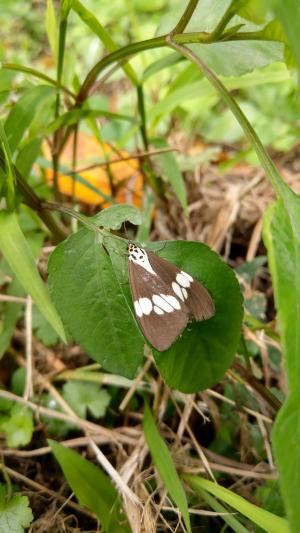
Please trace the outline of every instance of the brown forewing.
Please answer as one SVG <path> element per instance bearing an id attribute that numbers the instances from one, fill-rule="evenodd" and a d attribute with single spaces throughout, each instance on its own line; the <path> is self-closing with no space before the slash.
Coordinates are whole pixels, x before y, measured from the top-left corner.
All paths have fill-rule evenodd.
<path id="1" fill-rule="evenodd" d="M 195 279 L 188 290 L 188 299 L 184 302 L 177 298 L 181 306 L 181 310 L 175 310 L 170 313 L 166 313 L 162 315 L 158 315 L 153 311 L 148 315 L 144 315 L 141 317 L 136 317 L 145 336 L 157 351 L 163 351 L 169 348 L 182 332 L 190 319 L 194 318 L 200 320 L 208 318 L 214 314 L 214 304 L 207 290 L 198 282 Z M 151 266 L 156 274 L 155 276 L 137 264 L 129 260 L 129 278 L 132 296 L 134 301 L 144 297 L 148 298 L 152 301 L 153 294 L 162 294 L 176 296 L 172 288 L 172 282 L 176 280 L 176 275 L 181 271 L 176 266 L 148 251 L 147 252 Z"/>

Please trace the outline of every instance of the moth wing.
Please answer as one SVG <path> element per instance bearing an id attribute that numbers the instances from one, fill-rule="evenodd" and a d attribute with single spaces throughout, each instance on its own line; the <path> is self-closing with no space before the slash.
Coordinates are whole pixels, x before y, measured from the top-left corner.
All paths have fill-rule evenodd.
<path id="1" fill-rule="evenodd" d="M 154 310 L 154 305 L 152 305 L 152 311 L 148 314 L 144 314 L 140 317 L 136 312 L 136 317 L 145 336 L 149 341 L 153 347 L 159 351 L 164 351 L 169 348 L 182 332 L 186 326 L 189 320 L 189 311 L 185 303 L 176 298 L 180 305 L 180 309 L 174 309 L 170 312 L 164 312 L 158 315 Z M 154 254 L 147 252 L 151 265 L 156 273 L 156 275 L 152 274 L 139 265 L 129 261 L 129 279 L 133 301 L 134 302 L 138 301 L 142 298 L 147 298 L 153 303 L 153 296 L 162 294 L 168 296 L 176 297 L 172 289 L 173 276 L 169 275 L 169 271 L 163 268 L 157 272 L 156 264 L 152 260 Z"/>
<path id="2" fill-rule="evenodd" d="M 187 305 L 190 311 L 193 318 L 198 321 L 206 320 L 212 317 L 215 313 L 215 308 L 214 303 L 210 295 L 204 286 L 196 280 L 194 279 L 189 289 L 187 289 L 188 293 Z"/>
<path id="3" fill-rule="evenodd" d="M 185 303 L 191 320 L 193 318 L 198 321 L 209 319 L 215 314 L 215 308 L 214 303 L 207 289 L 199 282 L 193 278 L 193 280 L 188 288 L 186 286 L 187 296 Z M 177 266 L 157 256 L 151 252 L 147 252 L 150 263 L 154 270 L 161 278 L 166 276 L 165 272 L 167 271 L 168 275 L 168 282 L 172 288 L 172 281 L 176 281 L 176 276 L 182 272 Z"/>

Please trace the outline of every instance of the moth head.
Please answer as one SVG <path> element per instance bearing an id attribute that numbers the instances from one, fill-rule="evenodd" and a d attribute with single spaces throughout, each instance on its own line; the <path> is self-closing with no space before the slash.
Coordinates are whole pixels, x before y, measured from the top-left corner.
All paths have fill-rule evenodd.
<path id="1" fill-rule="evenodd" d="M 137 246 L 133 243 L 129 241 L 128 246 L 128 255 L 129 261 L 130 261 L 142 267 L 147 271 L 153 275 L 156 275 L 149 261 L 149 258 L 147 253 L 144 249 Z"/>

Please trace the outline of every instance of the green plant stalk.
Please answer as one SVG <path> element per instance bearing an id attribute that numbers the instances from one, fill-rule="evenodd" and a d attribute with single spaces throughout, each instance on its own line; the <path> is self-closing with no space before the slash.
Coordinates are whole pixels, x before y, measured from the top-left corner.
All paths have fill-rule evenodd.
<path id="1" fill-rule="evenodd" d="M 278 171 L 250 123 L 240 108 L 221 81 L 195 53 L 187 47 L 179 45 L 169 37 L 169 43 L 172 48 L 176 50 L 197 65 L 211 83 L 222 97 L 225 102 L 231 110 L 244 131 L 245 135 L 248 139 L 255 150 L 260 161 L 272 186 L 277 194 L 282 197 L 286 197 L 286 186 L 281 177 Z"/>
<path id="2" fill-rule="evenodd" d="M 246 0 L 232 0 L 230 4 L 225 12 L 223 16 L 211 34 L 211 42 L 214 42 L 219 40 L 223 33 L 223 32 L 230 21 L 236 13 L 237 9 L 241 6 L 246 3 Z"/>
<path id="3" fill-rule="evenodd" d="M 170 37 L 168 34 L 156 37 L 139 42 L 130 44 L 109 54 L 100 60 L 87 75 L 77 96 L 76 102 L 79 104 L 85 100 L 91 88 L 101 71 L 113 63 L 126 59 L 128 59 L 138 53 L 152 49 L 168 46 L 172 46 L 170 43 Z M 179 45 L 186 44 L 211 44 L 213 41 L 210 32 L 191 32 L 189 33 L 177 34 L 172 37 L 172 42 Z M 230 35 L 224 40 L 264 40 L 277 41 L 277 39 L 269 38 L 266 39 L 262 31 L 254 32 L 242 32 Z M 223 42 L 223 37 L 221 34 L 219 40 Z"/>
<path id="4" fill-rule="evenodd" d="M 223 84 L 219 79 L 207 66 L 203 61 L 188 48 L 176 44 L 169 37 L 170 46 L 181 53 L 186 57 L 196 64 L 219 93 L 234 115 L 242 128 L 246 136 L 254 149 L 267 176 L 277 195 L 282 201 L 287 214 L 292 233 L 296 236 L 298 233 L 298 218 L 289 205 L 294 194 L 283 180 L 275 165 L 262 144 L 255 131 L 244 114 Z M 300 259 L 297 246 L 295 246 L 294 252 L 297 258 L 298 264 L 300 264 Z M 294 312 L 300 313 L 299 304 Z M 291 388 L 291 379 L 289 379 L 290 383 Z M 295 358 L 298 356 L 295 354 Z"/>
<path id="5" fill-rule="evenodd" d="M 60 104 L 60 94 L 62 77 L 65 46 L 67 25 L 67 17 L 65 17 L 60 20 L 59 31 L 58 61 L 57 70 L 57 91 L 55 105 L 55 111 L 54 113 L 55 119 L 59 116 Z M 54 149 L 53 150 L 53 155 L 52 159 L 53 163 L 53 177 L 54 191 L 56 199 L 60 199 L 59 189 L 58 184 L 58 164 L 59 162 L 58 145 L 60 137 L 60 132 L 58 131 L 54 133 L 53 142 Z M 61 7 L 61 16 L 63 15 L 62 11 L 62 4 Z"/>
<path id="6" fill-rule="evenodd" d="M 145 108 L 144 97 L 143 86 L 138 84 L 137 89 L 138 106 L 138 110 L 140 117 L 140 130 L 143 142 L 144 148 L 147 152 L 149 149 L 149 145 L 147 133 L 146 123 L 146 113 Z"/>
<path id="7" fill-rule="evenodd" d="M 7 185 L 6 190 L 6 196 L 7 206 L 10 211 L 13 211 L 15 207 L 15 186 L 16 180 L 15 175 L 10 148 L 5 131 L 1 119 L 0 122 L 0 142 L 2 146 L 2 152 L 4 157 L 3 162 L 3 168 L 6 173 L 7 177 L 6 182 Z"/>
<path id="8" fill-rule="evenodd" d="M 54 79 L 35 69 L 24 66 L 11 63 L 3 63 L 1 66 L 2 69 L 15 71 L 20 72 L 22 72 L 33 76 L 37 78 L 45 81 L 51 85 L 58 87 L 57 86 L 57 81 Z M 76 95 L 70 90 L 65 86 L 61 84 L 60 86 L 60 90 L 64 92 L 68 95 L 74 99 L 76 98 Z"/>
<path id="9" fill-rule="evenodd" d="M 2 461 L 2 463 L 0 463 L 0 471 L 2 474 L 7 487 L 6 494 L 8 502 L 12 497 L 13 493 L 13 491 L 12 484 L 5 465 Z"/>
<path id="10" fill-rule="evenodd" d="M 174 28 L 170 34 L 175 35 L 183 32 L 188 24 L 196 8 L 199 1 L 200 0 L 190 0 L 182 16 L 179 21 Z"/>
<path id="11" fill-rule="evenodd" d="M 23 177 L 16 167 L 14 166 L 14 171 L 16 179 L 16 183 L 18 188 L 22 194 L 24 203 L 38 214 L 40 218 L 53 236 L 54 242 L 58 243 L 65 239 L 68 235 L 67 229 L 53 218 L 51 213 L 44 208 L 42 203 L 40 199 L 33 190 L 24 179 Z M 2 150 L 0 150 L 0 166 L 5 169 L 5 158 L 4 154 Z"/>

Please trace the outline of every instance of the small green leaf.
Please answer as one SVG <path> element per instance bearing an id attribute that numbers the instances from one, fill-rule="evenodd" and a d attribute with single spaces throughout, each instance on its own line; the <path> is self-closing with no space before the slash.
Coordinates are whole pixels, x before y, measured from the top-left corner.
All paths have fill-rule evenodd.
<path id="1" fill-rule="evenodd" d="M 29 506 L 29 500 L 26 496 L 22 496 L 18 495 L 14 496 L 7 502 L 3 496 L 3 491 L 1 491 L 0 504 L 0 529 L 1 533 L 24 533 L 24 528 L 28 528 L 34 517 L 31 510 Z"/>
<path id="2" fill-rule="evenodd" d="M 245 263 L 235 268 L 235 270 L 239 275 L 244 276 L 247 280 L 248 282 L 252 281 L 261 269 L 262 265 L 263 267 L 267 261 L 267 260 L 266 256 L 258 256 L 253 259 L 253 260 L 245 262 Z"/>
<path id="3" fill-rule="evenodd" d="M 50 299 L 46 285 L 42 281 L 37 270 L 31 251 L 19 225 L 18 220 L 15 213 L 10 213 L 3 210 L 0 214 L 0 247 L 2 252 L 10 267 L 23 287 L 32 297 L 35 303 L 63 341 L 65 341 L 65 336 L 62 324 L 58 315 Z"/>
<path id="4" fill-rule="evenodd" d="M 95 419 L 105 416 L 106 409 L 110 402 L 110 396 L 106 390 L 100 388 L 100 386 L 95 383 L 90 383 L 70 381 L 63 386 L 63 395 L 66 401 L 81 418 L 86 418 L 89 411 Z"/>
<path id="5" fill-rule="evenodd" d="M 20 313 L 23 306 L 23 303 L 10 302 L 6 302 L 3 306 L 3 319 L 2 330 L 0 334 L 0 360 L 10 344 L 13 333 Z M 24 291 L 15 277 L 13 279 L 8 288 L 7 293 L 8 295 L 19 296 L 24 296 Z"/>
<path id="6" fill-rule="evenodd" d="M 47 0 L 46 24 L 47 35 L 48 39 L 52 52 L 53 56 L 57 59 L 57 39 L 58 33 L 56 20 L 56 16 L 54 7 L 53 0 Z"/>
<path id="7" fill-rule="evenodd" d="M 110 33 L 101 25 L 99 21 L 95 16 L 92 11 L 90 11 L 78 0 L 73 0 L 72 8 L 89 28 L 93 32 L 97 35 L 109 52 L 112 52 L 118 48 L 118 46 L 113 40 Z M 126 62 L 126 63 L 121 66 L 128 77 L 134 85 L 138 85 L 139 82 L 134 70 L 130 64 Z"/>
<path id="8" fill-rule="evenodd" d="M 112 267 L 110 259 L 99 240 L 99 235 L 92 231 L 83 229 L 71 236 L 57 247 L 49 259 L 49 286 L 52 297 L 64 323 L 67 332 L 87 351 L 90 356 L 103 365 L 106 370 L 132 378 L 142 359 L 144 342 L 124 297 Z M 125 258 L 120 255 L 119 260 L 124 263 Z"/>
<path id="9" fill-rule="evenodd" d="M 46 346 L 52 346 L 58 343 L 59 338 L 56 332 L 53 328 L 41 313 L 37 307 L 33 307 L 32 314 L 32 327 L 37 338 Z"/>
<path id="10" fill-rule="evenodd" d="M 78 430 L 78 426 L 76 426 L 76 423 L 69 422 L 62 420 L 57 419 L 53 417 L 49 417 L 45 415 L 41 415 L 41 420 L 43 424 L 47 427 L 47 433 L 51 436 L 61 439 L 66 437 L 70 431 Z M 50 394 L 43 394 L 40 399 L 41 405 L 51 409 L 60 412 L 64 412 L 61 406 Z"/>
<path id="11" fill-rule="evenodd" d="M 146 440 L 155 466 L 169 493 L 171 497 L 181 512 L 188 532 L 191 532 L 190 518 L 189 517 L 187 499 L 181 482 L 176 470 L 170 453 L 164 441 L 160 435 L 155 424 L 149 405 L 145 404 L 144 413 L 143 428 Z"/>
<path id="12" fill-rule="evenodd" d="M 20 446 L 25 446 L 30 443 L 32 437 L 33 429 L 34 429 L 32 412 L 25 407 L 19 404 L 15 404 L 10 411 L 9 415 L 1 416 L 0 419 L 0 430 L 4 432 L 6 437 L 7 445 L 9 447 L 16 448 Z"/>
<path id="13" fill-rule="evenodd" d="M 32 87 L 25 92 L 13 107 L 8 116 L 5 123 L 5 129 L 11 151 L 14 152 L 18 145 L 34 118 L 45 105 L 48 107 L 55 96 L 55 88 L 47 85 L 37 85 L 39 86 Z"/>
<path id="14" fill-rule="evenodd" d="M 121 515 L 121 508 L 120 499 L 116 490 L 109 478 L 98 468 L 95 465 L 84 459 L 78 454 L 71 450 L 64 447 L 55 441 L 49 440 L 53 453 L 59 463 L 68 482 L 72 490 L 75 494 L 80 504 L 86 507 L 96 514 L 100 521 L 103 530 L 107 533 L 129 533 L 130 530 L 126 521 L 125 517 Z"/>
<path id="15" fill-rule="evenodd" d="M 129 222 L 134 225 L 140 225 L 142 222 L 142 215 L 139 209 L 138 209 L 132 205 L 126 204 L 118 204 L 103 210 L 93 217 L 88 220 L 90 220 L 97 225 L 104 228 L 116 230 L 121 228 L 121 227 L 124 222 Z"/>
<path id="16" fill-rule="evenodd" d="M 289 528 L 286 520 L 255 505 L 230 490 L 203 478 L 191 475 L 184 475 L 184 478 L 189 485 L 197 492 L 201 495 L 201 491 L 203 490 L 207 491 L 223 501 L 245 516 L 258 526 L 269 533 L 289 533 Z"/>

